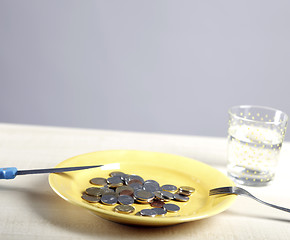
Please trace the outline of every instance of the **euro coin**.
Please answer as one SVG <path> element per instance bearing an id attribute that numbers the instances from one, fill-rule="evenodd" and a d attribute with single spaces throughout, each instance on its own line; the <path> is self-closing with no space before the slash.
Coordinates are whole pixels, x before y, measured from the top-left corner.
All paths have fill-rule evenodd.
<path id="1" fill-rule="evenodd" d="M 118 202 L 123 205 L 132 205 L 134 203 L 134 199 L 130 196 L 126 195 L 122 195 L 118 197 Z"/>
<path id="2" fill-rule="evenodd" d="M 101 188 L 93 187 L 89 187 L 91 188 L 87 188 L 85 192 L 87 192 L 85 193 L 91 196 L 101 196 L 103 192 Z"/>
<path id="3" fill-rule="evenodd" d="M 104 186 L 108 183 L 107 182 L 105 178 L 96 177 L 98 178 L 94 178 L 90 180 L 90 183 L 96 185 L 100 186 Z"/>
<path id="4" fill-rule="evenodd" d="M 167 185 L 163 185 L 161 188 L 163 191 L 174 192 L 177 190 L 177 187 L 173 185 L 169 184 L 165 184 Z"/>
<path id="5" fill-rule="evenodd" d="M 180 207 L 174 204 L 164 204 L 163 208 L 167 210 L 169 212 L 178 212 L 180 209 Z"/>
<path id="6" fill-rule="evenodd" d="M 121 213 L 125 213 L 127 214 L 131 213 L 135 211 L 135 208 L 133 206 L 125 205 L 117 205 L 114 209 L 114 211 Z"/>
<path id="7" fill-rule="evenodd" d="M 105 195 L 101 197 L 101 202 L 106 205 L 113 205 L 117 204 L 118 199 L 117 198 L 115 195 Z"/>
<path id="8" fill-rule="evenodd" d="M 152 209 L 142 209 L 140 212 L 140 214 L 143 216 L 154 217 L 158 214 L 155 213 L 157 212 Z"/>
<path id="9" fill-rule="evenodd" d="M 174 194 L 174 200 L 184 202 L 189 201 L 189 197 L 184 195 L 178 194 Z"/>
<path id="10" fill-rule="evenodd" d="M 81 197 L 82 199 L 88 202 L 92 203 L 96 203 L 100 201 L 101 197 L 97 196 L 92 196 L 85 194 L 84 193 Z"/>
<path id="11" fill-rule="evenodd" d="M 153 209 L 156 213 L 156 215 L 163 216 L 167 213 L 167 210 L 163 208 L 152 208 L 152 211 Z"/>

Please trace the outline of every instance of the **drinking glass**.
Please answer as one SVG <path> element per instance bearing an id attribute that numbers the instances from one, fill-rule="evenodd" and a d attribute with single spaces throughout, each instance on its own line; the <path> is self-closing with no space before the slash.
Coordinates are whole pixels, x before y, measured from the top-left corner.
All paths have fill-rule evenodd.
<path id="1" fill-rule="evenodd" d="M 278 163 L 279 155 L 287 128 L 288 116 L 282 111 L 267 107 L 243 105 L 229 108 L 228 148 L 228 158 L 227 171 L 229 176 L 237 183 L 252 186 L 262 186 L 266 185 L 274 179 L 276 167 Z"/>

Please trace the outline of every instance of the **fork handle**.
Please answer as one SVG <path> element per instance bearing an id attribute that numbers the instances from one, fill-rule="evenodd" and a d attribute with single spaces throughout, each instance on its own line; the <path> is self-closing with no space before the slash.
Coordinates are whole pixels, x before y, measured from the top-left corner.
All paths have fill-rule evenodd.
<path id="1" fill-rule="evenodd" d="M 272 204 L 268 203 L 257 198 L 251 194 L 249 192 L 249 195 L 245 194 L 242 195 L 250 197 L 257 201 L 261 203 L 277 209 L 288 212 L 290 213 L 290 209 L 279 206 Z"/>
<path id="2" fill-rule="evenodd" d="M 16 176 L 17 170 L 18 172 L 17 168 L 13 167 L 8 167 L 6 168 L 0 168 L 0 179 L 14 179 Z"/>

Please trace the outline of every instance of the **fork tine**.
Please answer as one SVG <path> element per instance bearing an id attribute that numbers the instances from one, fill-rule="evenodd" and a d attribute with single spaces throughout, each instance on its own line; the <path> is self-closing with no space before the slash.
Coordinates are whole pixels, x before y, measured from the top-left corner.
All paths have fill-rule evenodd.
<path id="1" fill-rule="evenodd" d="M 209 192 L 209 196 L 219 194 L 219 192 L 212 191 L 210 190 Z"/>
<path id="2" fill-rule="evenodd" d="M 209 191 L 209 195 L 214 195 L 218 194 L 223 193 L 223 191 L 217 190 L 215 189 L 213 189 Z"/>
<path id="3" fill-rule="evenodd" d="M 233 187 L 219 187 L 221 188 L 216 188 L 212 189 L 209 191 L 209 195 L 224 194 L 229 193 L 227 194 L 233 193 Z"/>
<path id="4" fill-rule="evenodd" d="M 225 193 L 222 191 L 211 191 L 210 190 L 209 195 L 214 195 L 221 194 Z"/>

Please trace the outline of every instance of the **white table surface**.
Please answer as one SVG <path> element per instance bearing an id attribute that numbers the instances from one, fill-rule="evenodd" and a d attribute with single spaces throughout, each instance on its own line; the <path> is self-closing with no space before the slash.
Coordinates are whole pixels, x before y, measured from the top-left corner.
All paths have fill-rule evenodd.
<path id="1" fill-rule="evenodd" d="M 290 239 L 290 214 L 262 205 L 251 199 L 239 196 L 233 205 L 226 211 L 210 218 L 167 227 L 153 228 L 136 227 L 114 223 L 95 216 L 83 209 L 65 201 L 55 194 L 48 184 L 48 174 L 29 176 L 20 176 L 12 180 L 0 180 L 0 200 L 1 210 L 0 227 L 1 239 L 140 239 L 255 239 Z M 119 149 L 131 149 L 172 153 L 192 158 L 204 162 L 225 173 L 227 140 L 223 138 L 161 134 L 140 133 L 113 131 L 35 126 L 7 124 L 0 124 L 0 167 L 13 167 L 20 169 L 45 168 L 53 167 L 60 162 L 73 156 L 93 151 Z M 245 187 L 253 194 L 268 202 L 290 208 L 290 143 L 284 143 L 281 154 L 276 179 L 270 186 L 255 188 Z"/>

